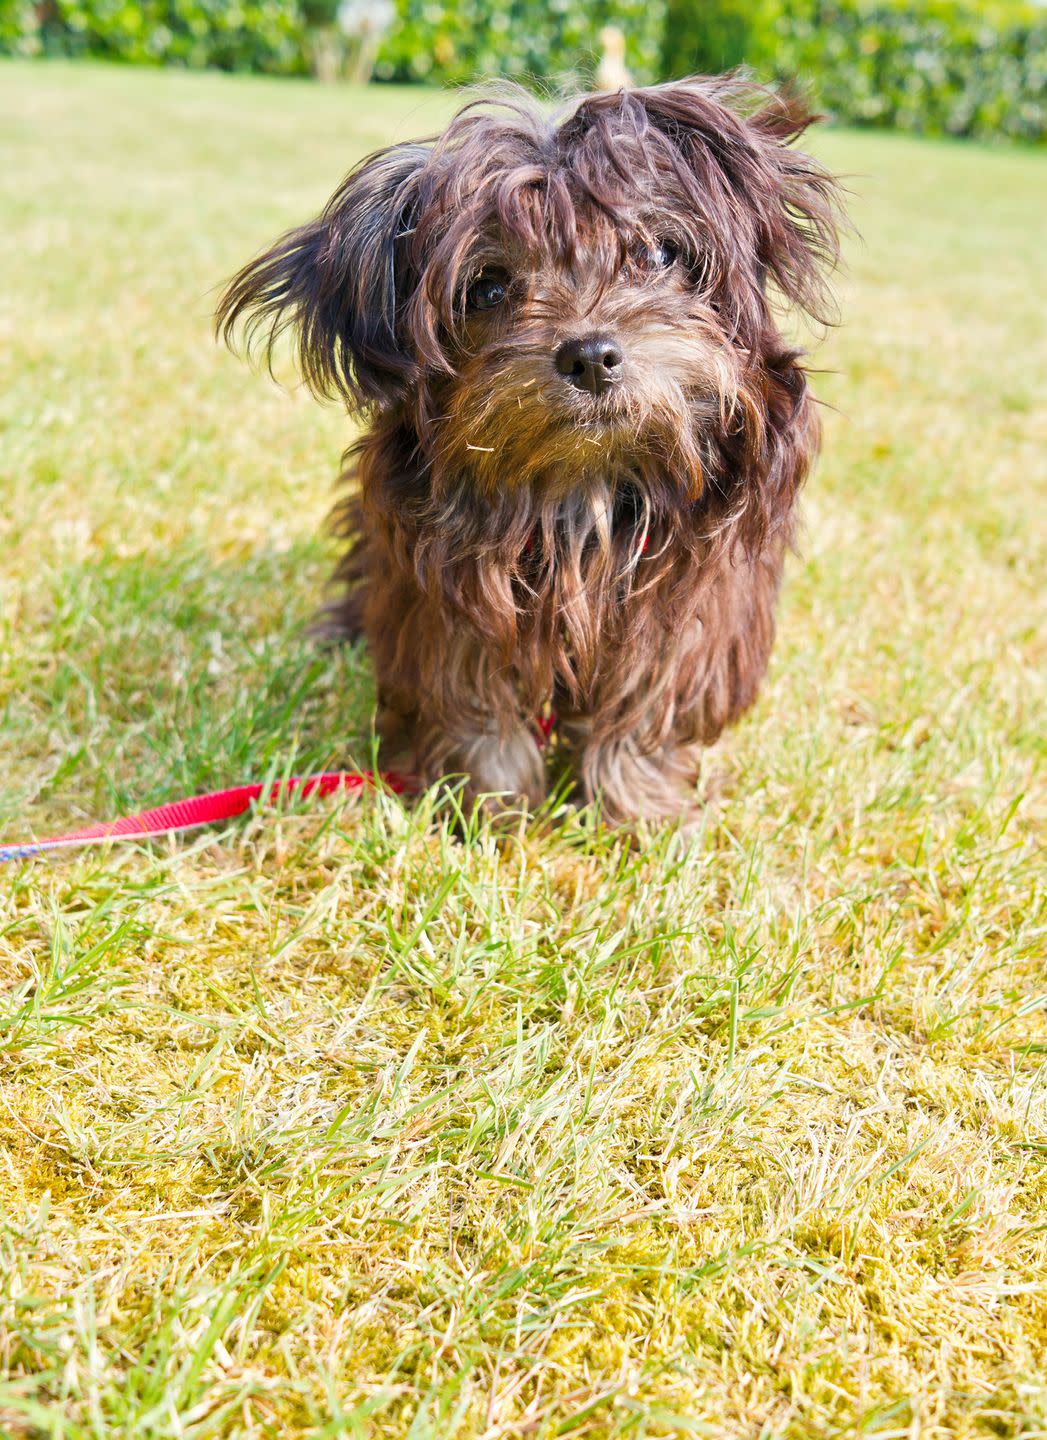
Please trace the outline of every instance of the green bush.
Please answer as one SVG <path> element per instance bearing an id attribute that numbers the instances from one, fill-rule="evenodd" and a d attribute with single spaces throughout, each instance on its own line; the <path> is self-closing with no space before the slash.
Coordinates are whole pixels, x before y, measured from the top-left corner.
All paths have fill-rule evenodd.
<path id="1" fill-rule="evenodd" d="M 497 75 L 557 82 L 589 79 L 600 54 L 599 31 L 606 24 L 617 24 L 626 35 L 627 63 L 634 77 L 647 82 L 659 76 L 666 0 L 456 0 L 396 0 L 397 17 L 378 57 L 380 77 L 460 83 Z M 88 55 L 130 62 L 295 73 L 307 71 L 311 27 L 331 24 L 338 9 L 335 0 L 106 0 L 0 0 L 0 53 Z"/>
<path id="2" fill-rule="evenodd" d="M 0 0 L 0 54 L 33 54 L 38 47 L 35 43 L 36 25 L 36 5 L 29 0 Z"/>
<path id="3" fill-rule="evenodd" d="M 403 80 L 436 80 L 459 84 L 491 75 L 569 83 L 591 79 L 601 51 L 599 32 L 604 25 L 617 25 L 626 36 L 626 62 L 634 78 L 644 82 L 659 78 L 665 13 L 663 0 L 396 0 L 397 18 L 380 51 L 377 72 L 381 78 Z"/>
<path id="4" fill-rule="evenodd" d="M 1011 0 L 708 0 L 396 0 L 396 19 L 379 52 L 377 73 L 381 78 L 461 83 L 492 75 L 568 84 L 588 81 L 599 57 L 601 27 L 616 24 L 626 35 L 628 67 L 637 81 L 746 64 L 767 78 L 796 79 L 835 120 L 945 135 L 1047 140 L 1047 9 Z M 4 0 L 0 0 L 0 53 L 87 55 L 132 62 L 298 74 L 307 72 L 318 31 L 337 11 L 337 0 Z"/>
<path id="5" fill-rule="evenodd" d="M 777 20 L 781 9 L 780 0 L 669 0 L 662 49 L 662 73 L 669 78 L 696 73 L 717 73 L 744 64 L 760 70 L 767 69 L 773 59 Z"/>
<path id="6" fill-rule="evenodd" d="M 1047 10 L 1023 5 L 982 5 L 966 0 L 780 0 L 771 67 L 777 76 L 796 76 L 812 90 L 821 105 L 840 121 L 888 126 L 931 134 L 983 137 L 1001 135 L 1040 141 L 1047 139 Z"/>
<path id="7" fill-rule="evenodd" d="M 297 0 L 138 0 L 36 0 L 0 0 L 0 52 L 73 56 L 88 55 L 134 63 L 163 64 L 282 73 L 305 73 L 307 66 L 303 43 L 303 18 Z"/>
<path id="8" fill-rule="evenodd" d="M 985 137 L 1000 135 L 1042 141 L 1047 135 L 1047 10 L 1019 3 L 978 4 L 976 0 L 670 0 L 662 60 L 666 74 L 723 70 L 744 62 L 766 78 L 797 79 L 835 119 L 848 123 L 881 125 L 925 133 Z"/>

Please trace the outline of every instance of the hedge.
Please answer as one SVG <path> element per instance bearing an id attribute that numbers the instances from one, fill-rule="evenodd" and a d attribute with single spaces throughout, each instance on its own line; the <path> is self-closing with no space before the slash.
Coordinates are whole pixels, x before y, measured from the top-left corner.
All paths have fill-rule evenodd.
<path id="1" fill-rule="evenodd" d="M 626 38 L 626 63 L 634 78 L 643 82 L 659 79 L 665 18 L 664 0 L 396 0 L 397 18 L 379 53 L 377 72 L 381 79 L 436 80 L 447 83 L 469 82 L 480 76 L 501 76 L 568 84 L 589 81 L 601 54 L 599 31 L 608 24 L 620 27 Z"/>
<path id="2" fill-rule="evenodd" d="M 304 17 L 296 0 L 136 0 L 11 0 L 0 0 L 0 54 L 90 56 L 140 64 L 160 64 L 284 74 L 307 74 Z"/>
<path id="3" fill-rule="evenodd" d="M 1047 139 L 1047 9 L 1018 3 L 979 4 L 977 0 L 685 0 L 671 0 L 662 65 L 668 74 L 746 63 L 769 78 L 797 80 L 834 119 L 844 123 L 887 126 L 921 133 L 986 138 L 1000 135 L 1041 142 Z"/>
<path id="4" fill-rule="evenodd" d="M 782 11 L 781 0 L 668 0 L 667 15 L 662 51 L 662 73 L 668 77 L 678 77 L 694 73 L 717 73 L 744 64 L 759 70 L 768 71 L 776 40 L 776 27 Z"/>
<path id="5" fill-rule="evenodd" d="M 1021 6 L 998 8 L 949 0 L 924 0 L 917 8 L 900 0 L 788 0 L 778 21 L 774 68 L 779 75 L 811 76 L 819 102 L 837 119 L 854 123 L 882 125 L 923 133 L 985 138 L 1000 135 L 1042 142 L 1047 136 L 1047 10 Z"/>
<path id="6" fill-rule="evenodd" d="M 601 50 L 598 31 L 606 24 L 618 25 L 627 37 L 627 64 L 637 80 L 658 79 L 665 14 L 663 0 L 453 0 L 396 0 L 396 19 L 382 47 L 377 66 L 378 78 L 462 83 L 493 75 L 568 84 L 590 81 Z M 0 53 L 86 55 L 132 62 L 298 74 L 308 71 L 309 26 L 331 21 L 338 0 L 90 0 L 0 0 Z"/>
<path id="7" fill-rule="evenodd" d="M 617 24 L 627 36 L 627 65 L 638 82 L 668 74 L 721 70 L 743 62 L 768 78 L 797 79 L 837 121 L 886 126 L 932 134 L 1047 140 L 1047 9 L 1009 0 L 674 0 L 395 0 L 397 18 L 378 53 L 378 78 L 458 83 L 490 74 L 551 83 L 586 83 L 600 53 L 599 30 Z M 132 62 L 298 74 L 308 71 L 312 26 L 329 22 L 338 0 L 0 0 L 0 53 L 89 55 Z"/>

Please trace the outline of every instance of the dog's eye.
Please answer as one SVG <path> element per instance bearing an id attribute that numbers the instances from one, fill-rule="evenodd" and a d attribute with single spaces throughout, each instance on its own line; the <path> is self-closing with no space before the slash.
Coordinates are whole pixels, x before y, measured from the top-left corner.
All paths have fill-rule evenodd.
<path id="1" fill-rule="evenodd" d="M 487 310 L 496 307 L 505 300 L 508 288 L 507 277 L 500 271 L 484 272 L 471 283 L 466 294 L 466 303 L 470 310 Z"/>
<path id="2" fill-rule="evenodd" d="M 661 240 L 649 244 L 641 242 L 634 248 L 633 257 L 636 263 L 642 268 L 651 271 L 668 268 L 673 265 L 678 257 L 678 251 L 670 241 Z"/>

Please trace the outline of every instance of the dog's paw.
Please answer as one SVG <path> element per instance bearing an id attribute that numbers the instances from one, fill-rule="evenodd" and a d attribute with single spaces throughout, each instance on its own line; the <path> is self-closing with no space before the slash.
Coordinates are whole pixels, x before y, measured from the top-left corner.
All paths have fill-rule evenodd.
<path id="1" fill-rule="evenodd" d="M 434 779 L 450 775 L 465 776 L 466 782 L 463 797 L 467 813 L 479 809 L 491 818 L 503 821 L 538 809 L 546 798 L 547 788 L 544 760 L 533 733 L 522 725 L 504 733 L 492 731 L 444 736 L 427 746 L 423 762 L 424 771 Z"/>
<path id="2" fill-rule="evenodd" d="M 705 810 L 697 789 L 700 766 L 701 747 L 691 744 L 664 747 L 652 752 L 640 751 L 629 737 L 613 742 L 590 746 L 582 756 L 581 769 L 584 790 L 588 798 L 597 804 L 606 822 L 628 829 L 641 822 L 674 823 L 688 834 L 700 827 Z"/>

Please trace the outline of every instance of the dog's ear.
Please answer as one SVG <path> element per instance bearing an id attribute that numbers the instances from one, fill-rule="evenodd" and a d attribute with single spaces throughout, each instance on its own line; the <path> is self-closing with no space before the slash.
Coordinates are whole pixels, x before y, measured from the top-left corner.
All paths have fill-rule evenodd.
<path id="1" fill-rule="evenodd" d="M 736 74 L 722 77 L 686 80 L 628 92 L 621 97 L 623 105 L 640 107 L 647 127 L 671 145 L 670 162 L 699 220 L 712 225 L 721 243 L 734 244 L 726 263 L 736 271 L 747 263 L 762 288 L 770 280 L 785 298 L 819 320 L 831 320 L 831 300 L 823 277 L 838 261 L 840 212 L 834 178 L 810 156 L 791 146 L 815 119 L 798 93 L 768 90 Z"/>
<path id="2" fill-rule="evenodd" d="M 353 408 L 386 402 L 405 391 L 417 369 L 402 324 L 403 309 L 415 283 L 406 241 L 411 228 L 419 174 L 430 153 L 425 145 L 403 144 L 370 156 L 348 175 L 317 219 L 282 236 L 272 247 L 245 266 L 228 285 L 216 309 L 216 333 L 231 345 L 241 325 L 247 351 L 259 339 L 271 367 L 273 347 L 284 329 L 293 331 L 296 358 L 304 379 L 317 396 L 342 399 Z"/>

